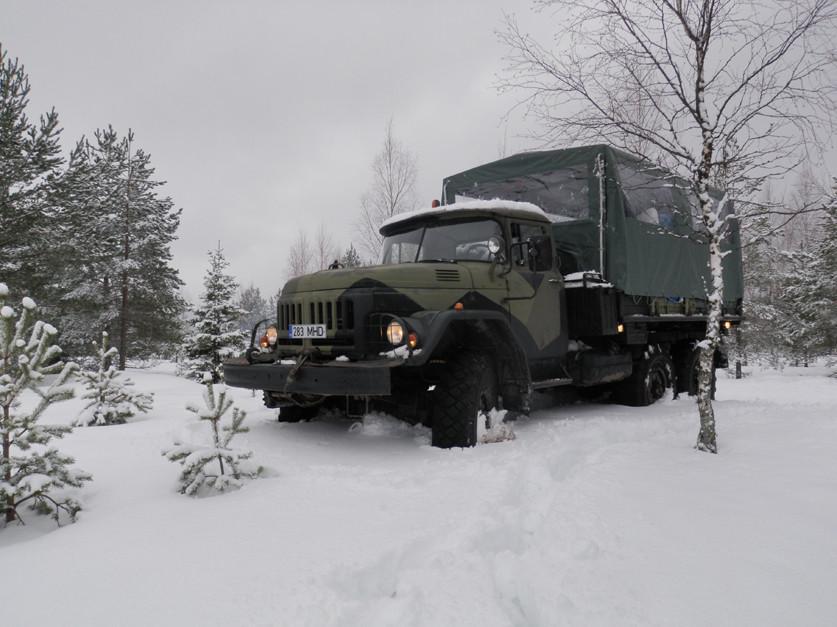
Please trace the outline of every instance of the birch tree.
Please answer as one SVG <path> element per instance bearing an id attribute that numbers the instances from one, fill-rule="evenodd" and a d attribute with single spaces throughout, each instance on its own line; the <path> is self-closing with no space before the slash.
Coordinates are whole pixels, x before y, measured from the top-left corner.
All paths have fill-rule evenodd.
<path id="1" fill-rule="evenodd" d="M 387 125 L 383 144 L 380 151 L 375 157 L 372 163 L 372 183 L 361 199 L 361 214 L 355 226 L 358 237 L 358 243 L 364 253 L 374 260 L 379 259 L 383 238 L 379 232 L 380 225 L 387 219 L 398 213 L 413 210 L 415 206 L 414 190 L 417 173 L 416 157 L 394 136 L 392 119 Z"/>
<path id="2" fill-rule="evenodd" d="M 722 169 L 730 189 L 742 194 L 756 190 L 767 178 L 790 170 L 829 122 L 834 103 L 834 85 L 829 74 L 835 67 L 832 39 L 836 8 L 832 0 L 622 0 L 543 0 L 541 10 L 555 13 L 556 32 L 548 47 L 526 33 L 512 16 L 499 36 L 508 48 L 507 65 L 500 87 L 521 93 L 521 105 L 543 123 L 541 137 L 545 143 L 576 141 L 604 141 L 645 158 L 662 163 L 688 180 L 694 193 L 699 227 L 708 241 L 711 278 L 707 296 L 709 306 L 706 337 L 701 344 L 698 402 L 700 421 L 697 449 L 717 453 L 717 436 L 710 389 L 713 357 L 719 343 L 723 288 L 721 243 L 728 225 L 722 208 L 714 205 L 707 190 L 716 172 Z M 619 107 L 619 103 L 638 90 L 643 104 L 653 107 L 655 115 L 634 115 L 635 107 Z"/>
<path id="3" fill-rule="evenodd" d="M 312 242 L 305 230 L 300 229 L 288 252 L 287 261 L 287 272 L 288 278 L 294 278 L 306 274 L 327 269 L 339 256 L 339 249 L 325 225 L 321 224 L 318 228 Z"/>
<path id="4" fill-rule="evenodd" d="M 296 237 L 288 250 L 287 262 L 287 278 L 294 278 L 311 272 L 314 264 L 314 253 L 307 235 L 303 229 L 299 229 Z"/>

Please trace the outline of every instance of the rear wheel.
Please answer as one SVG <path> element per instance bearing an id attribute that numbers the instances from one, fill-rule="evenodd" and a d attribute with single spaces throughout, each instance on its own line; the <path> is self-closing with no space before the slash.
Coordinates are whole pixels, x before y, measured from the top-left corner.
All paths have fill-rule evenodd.
<path id="1" fill-rule="evenodd" d="M 432 445 L 440 448 L 463 447 L 471 447 L 477 443 L 481 425 L 487 427 L 490 411 L 497 406 L 498 392 L 494 365 L 489 356 L 483 353 L 463 353 L 448 363 L 447 372 L 433 392 L 432 411 Z"/>
<path id="2" fill-rule="evenodd" d="M 674 378 L 672 360 L 667 350 L 657 345 L 648 347 L 642 359 L 635 364 L 633 373 L 630 377 L 617 385 L 615 391 L 615 400 L 620 403 L 632 406 L 649 406 L 664 396 L 666 389 L 672 387 Z"/>
<path id="3" fill-rule="evenodd" d="M 692 345 L 687 350 L 680 353 L 676 363 L 676 374 L 677 376 L 676 387 L 678 393 L 686 393 L 690 396 L 697 396 L 698 382 L 700 350 Z M 711 380 L 711 398 L 715 399 L 716 379 L 716 370 L 713 359 L 713 368 Z"/>

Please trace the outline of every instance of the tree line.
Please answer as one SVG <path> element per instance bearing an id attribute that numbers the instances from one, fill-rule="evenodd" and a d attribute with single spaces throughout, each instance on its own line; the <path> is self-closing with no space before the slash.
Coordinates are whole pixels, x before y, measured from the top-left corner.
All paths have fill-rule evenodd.
<path id="1" fill-rule="evenodd" d="M 0 46 L 0 274 L 15 298 L 31 294 L 60 329 L 62 346 L 71 354 L 89 353 L 89 341 L 103 331 L 116 339 L 121 369 L 129 356 L 165 354 L 178 334 L 177 320 L 186 305 L 178 293 L 182 282 L 172 263 L 171 245 L 180 222 L 180 210 L 159 191 L 164 182 L 157 179 L 149 155 L 137 146 L 132 132 L 122 136 L 109 125 L 77 140 L 67 159 L 61 153 L 59 118 L 54 109 L 33 120 L 27 115 L 31 85 L 23 65 Z"/>
<path id="2" fill-rule="evenodd" d="M 755 360 L 774 368 L 780 368 L 785 364 L 808 366 L 815 358 L 837 354 L 837 207 L 837 178 L 833 179 L 830 189 L 822 189 L 805 170 L 789 200 L 775 201 L 767 192 L 763 204 L 769 207 L 780 207 L 779 211 L 766 210 L 759 218 L 746 226 L 744 248 L 745 319 L 740 332 L 733 340 L 738 359 L 745 362 Z"/>
<path id="3" fill-rule="evenodd" d="M 28 113 L 31 84 L 23 64 L 0 44 L 0 277 L 11 289 L 11 299 L 30 295 L 59 330 L 62 349 L 71 356 L 90 355 L 91 341 L 105 331 L 118 351 L 120 370 L 128 359 L 155 356 L 172 357 L 182 352 L 178 347 L 185 336 L 193 339 L 209 306 L 202 300 L 192 312 L 180 293 L 183 283 L 172 259 L 171 246 L 176 239 L 182 210 L 161 190 L 165 182 L 157 177 L 149 154 L 139 146 L 133 130 L 124 135 L 108 125 L 76 140 L 67 157 L 63 154 L 58 113 L 53 109 L 33 119 Z M 414 208 L 413 189 L 416 173 L 415 159 L 394 136 L 389 122 L 382 150 L 372 164 L 374 183 L 363 197 L 355 234 L 363 252 L 352 243 L 342 249 L 323 225 L 311 238 L 301 229 L 288 251 L 284 279 L 332 267 L 356 267 L 374 261 L 381 250 L 377 230 L 383 220 L 397 212 Z M 232 287 L 224 290 L 227 313 L 233 310 L 238 336 L 275 311 L 278 292 L 266 297 L 252 284 L 239 292 L 238 283 L 230 277 Z M 217 251 L 210 250 L 210 273 L 218 281 L 219 265 L 227 266 L 219 245 Z"/>

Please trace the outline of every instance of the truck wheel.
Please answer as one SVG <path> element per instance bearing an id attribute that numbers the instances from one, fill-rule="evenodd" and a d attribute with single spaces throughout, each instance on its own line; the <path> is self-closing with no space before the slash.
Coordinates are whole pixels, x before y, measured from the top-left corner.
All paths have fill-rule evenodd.
<path id="1" fill-rule="evenodd" d="M 307 406 L 287 405 L 279 407 L 279 413 L 277 419 L 278 422 L 283 422 L 292 423 L 310 420 L 317 416 L 319 410 L 319 406 Z"/>
<path id="2" fill-rule="evenodd" d="M 450 362 L 447 372 L 433 393 L 432 412 L 432 445 L 439 448 L 472 447 L 478 442 L 478 420 L 487 420 L 487 412 L 497 406 L 498 395 L 494 364 L 488 356 L 482 353 L 464 353 Z"/>
<path id="3" fill-rule="evenodd" d="M 699 356 L 701 352 L 696 348 L 691 348 L 678 360 L 677 369 L 677 382 L 676 384 L 678 393 L 686 393 L 690 396 L 696 396 L 698 387 Z M 713 368 L 711 382 L 711 398 L 715 400 L 716 378 L 716 369 L 713 363 Z"/>
<path id="4" fill-rule="evenodd" d="M 673 381 L 673 368 L 670 355 L 658 347 L 654 347 L 655 352 L 650 352 L 635 366 L 634 371 L 630 377 L 616 386 L 615 393 L 616 402 L 631 406 L 649 406 L 664 396 L 666 389 L 672 387 Z"/>
<path id="5" fill-rule="evenodd" d="M 271 394 L 267 391 L 263 391 L 263 402 L 265 407 L 270 409 L 274 409 L 279 407 L 277 400 L 273 398 Z"/>

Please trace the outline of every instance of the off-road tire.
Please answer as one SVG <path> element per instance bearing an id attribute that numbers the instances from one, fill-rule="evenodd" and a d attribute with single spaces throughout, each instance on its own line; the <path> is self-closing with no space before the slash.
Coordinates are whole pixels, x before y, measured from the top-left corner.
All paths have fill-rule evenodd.
<path id="1" fill-rule="evenodd" d="M 685 393 L 691 396 L 696 396 L 698 388 L 698 371 L 700 352 L 698 348 L 692 347 L 679 355 L 675 365 L 676 369 L 676 389 L 679 394 Z M 713 359 L 713 368 L 711 382 L 711 398 L 715 400 L 716 382 L 716 370 Z"/>
<path id="2" fill-rule="evenodd" d="M 263 391 L 263 403 L 266 408 L 270 409 L 274 409 L 279 407 L 278 401 L 272 397 L 268 391 Z"/>
<path id="3" fill-rule="evenodd" d="M 449 363 L 446 373 L 433 392 L 432 407 L 432 445 L 439 448 L 470 447 L 477 443 L 477 423 L 479 412 L 486 412 L 497 405 L 497 384 L 493 360 L 485 353 L 467 352 L 461 354 Z"/>
<path id="4" fill-rule="evenodd" d="M 293 423 L 310 420 L 316 417 L 319 411 L 319 406 L 304 406 L 288 405 L 279 407 L 279 413 L 277 417 L 277 422 Z"/>
<path id="5" fill-rule="evenodd" d="M 631 406 L 649 406 L 664 396 L 666 389 L 672 387 L 674 380 L 674 372 L 671 357 L 666 350 L 655 347 L 654 352 L 650 352 L 637 363 L 631 376 L 617 385 L 614 391 L 614 400 L 618 403 Z"/>

